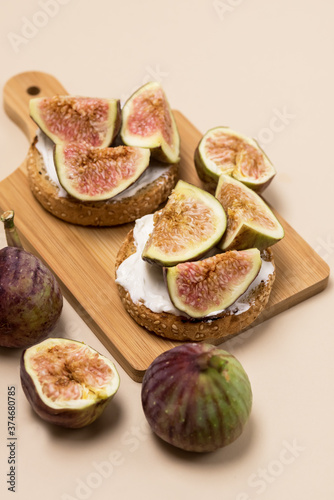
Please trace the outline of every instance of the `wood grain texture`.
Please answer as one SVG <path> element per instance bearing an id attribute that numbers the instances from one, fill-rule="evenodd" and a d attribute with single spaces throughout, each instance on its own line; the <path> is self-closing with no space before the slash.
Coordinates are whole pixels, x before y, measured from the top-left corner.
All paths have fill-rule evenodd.
<path id="1" fill-rule="evenodd" d="M 156 356 L 178 344 L 154 335 L 141 328 L 127 315 L 120 301 L 114 279 L 114 265 L 117 251 L 133 224 L 109 228 L 94 228 L 71 225 L 54 217 L 43 209 L 31 194 L 27 178 L 25 160 L 16 171 L 0 183 L 0 206 L 2 210 L 13 209 L 16 214 L 16 224 L 26 248 L 40 257 L 53 271 L 59 279 L 65 296 L 114 357 L 134 380 L 141 381 L 146 369 Z M 277 272 L 277 276 L 268 305 L 255 324 L 260 323 L 323 290 L 328 285 L 329 267 L 319 256 L 275 210 L 273 211 L 285 229 L 285 238 L 273 247 Z M 4 89 L 4 104 L 6 112 L 19 126 L 31 142 L 35 134 L 36 128 L 28 113 L 29 94 L 26 89 L 37 86 L 40 90 L 39 96 L 50 96 L 67 92 L 53 76 L 38 72 L 29 72 L 17 75 L 8 81 Z M 193 162 L 193 153 L 202 134 L 178 111 L 174 111 L 181 138 L 180 178 L 200 186 Z"/>

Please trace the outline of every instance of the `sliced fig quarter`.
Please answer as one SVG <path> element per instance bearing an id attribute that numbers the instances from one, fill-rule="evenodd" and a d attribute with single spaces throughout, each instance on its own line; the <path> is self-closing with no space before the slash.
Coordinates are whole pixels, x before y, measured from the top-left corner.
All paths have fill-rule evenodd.
<path id="1" fill-rule="evenodd" d="M 222 206 L 212 195 L 201 189 L 184 181 L 179 180 L 163 209 L 156 214 L 154 228 L 147 241 L 141 256 L 146 261 L 168 267 L 173 266 L 180 262 L 198 259 L 218 243 L 221 239 L 226 227 L 226 216 Z"/>
<path id="2" fill-rule="evenodd" d="M 264 190 L 269 184 L 277 172 L 274 167 L 264 152 L 255 140 L 247 137 L 227 127 L 216 127 L 208 131 L 201 140 L 195 152 L 195 164 L 197 172 L 201 180 L 205 182 L 218 182 L 219 177 L 222 173 L 230 175 L 238 180 L 242 182 L 255 191 L 260 192 Z"/>
<path id="3" fill-rule="evenodd" d="M 176 308 L 195 318 L 201 318 L 208 315 L 221 312 L 235 302 L 247 289 L 259 272 L 262 263 L 259 249 L 252 248 L 244 251 L 232 251 L 218 254 L 203 260 L 181 263 L 174 267 L 164 269 L 170 298 Z"/>
<path id="4" fill-rule="evenodd" d="M 72 197 L 85 201 L 94 201 L 110 199 L 127 188 L 137 180 L 149 165 L 150 153 L 149 149 L 123 146 L 107 148 L 95 148 L 79 143 L 70 143 L 66 145 L 55 145 L 54 156 L 55 164 L 60 184 Z"/>
<path id="5" fill-rule="evenodd" d="M 145 147 L 151 150 L 152 156 L 163 162 L 172 163 L 177 163 L 179 160 L 180 139 L 174 117 L 165 94 L 160 84 L 156 82 L 150 82 L 140 88 L 127 100 L 122 110 L 122 120 L 121 137 L 124 144 L 131 146 Z"/>
<path id="6" fill-rule="evenodd" d="M 227 175 L 221 174 L 216 191 L 216 197 L 222 205 L 227 215 L 227 228 L 225 233 L 219 246 L 224 250 L 240 250 L 252 247 L 262 250 L 276 243 L 284 237 L 284 231 L 281 225 L 271 210 L 261 197 L 242 183 L 234 179 Z"/>
<path id="7" fill-rule="evenodd" d="M 106 147 L 110 145 L 118 133 L 120 128 L 121 122 L 120 101 L 116 99 L 112 99 L 70 96 L 61 96 L 57 95 L 52 97 L 35 98 L 31 99 L 29 105 L 31 117 L 45 134 L 56 144 L 66 144 L 72 142 L 83 142 L 94 147 Z"/>
<path id="8" fill-rule="evenodd" d="M 99 417 L 118 389 L 120 381 L 116 368 L 112 362 L 89 346 L 77 341 L 61 338 L 48 338 L 48 339 L 25 350 L 21 356 L 20 373 L 22 387 L 25 394 L 34 411 L 43 419 L 53 424 L 71 428 L 79 428 L 90 424 Z"/>

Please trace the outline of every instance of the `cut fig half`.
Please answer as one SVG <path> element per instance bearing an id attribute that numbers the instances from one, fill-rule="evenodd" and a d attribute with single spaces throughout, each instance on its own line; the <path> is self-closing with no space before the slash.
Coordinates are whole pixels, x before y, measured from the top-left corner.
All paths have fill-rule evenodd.
<path id="1" fill-rule="evenodd" d="M 261 197 L 242 183 L 234 179 L 227 175 L 221 174 L 216 191 L 216 197 L 222 205 L 227 215 L 227 228 L 225 233 L 219 246 L 224 250 L 240 250 L 248 248 L 255 247 L 262 250 L 276 243 L 284 237 L 284 232 L 283 228 L 271 210 Z"/>
<path id="2" fill-rule="evenodd" d="M 150 153 L 149 149 L 123 146 L 107 148 L 95 148 L 79 143 L 71 143 L 66 145 L 56 145 L 54 152 L 55 165 L 60 183 L 67 192 L 69 194 L 75 198 L 85 201 L 93 201 L 104 200 L 112 198 L 127 188 L 139 178 L 149 165 Z"/>
<path id="3" fill-rule="evenodd" d="M 201 318 L 212 314 L 221 312 L 235 302 L 247 289 L 259 272 L 262 263 L 259 250 L 254 248 L 242 251 L 233 251 L 217 254 L 209 258 L 194 262 L 186 262 L 170 268 L 165 268 L 165 274 L 170 298 L 176 308 L 194 318 Z"/>
<path id="4" fill-rule="evenodd" d="M 20 372 L 22 387 L 25 394 L 34 411 L 43 419 L 51 423 L 70 428 L 79 428 L 90 424 L 99 417 L 118 389 L 120 381 L 116 368 L 112 362 L 89 346 L 77 341 L 61 338 L 50 338 L 25 350 L 21 358 Z"/>
<path id="5" fill-rule="evenodd" d="M 158 264 L 166 267 L 173 266 L 180 262 L 184 262 L 198 259 L 218 243 L 221 239 L 226 227 L 226 216 L 222 206 L 212 195 L 201 189 L 183 181 L 179 180 L 163 209 L 156 214 L 154 228 L 147 241 L 142 254 L 142 258 L 149 262 Z"/>
<path id="6" fill-rule="evenodd" d="M 180 139 L 174 117 L 164 92 L 160 84 L 156 82 L 149 82 L 136 91 L 126 102 L 122 110 L 122 119 L 121 138 L 124 144 L 131 146 L 143 147 L 151 149 L 152 156 L 163 162 L 172 163 L 177 163 L 179 160 Z"/>
<path id="7" fill-rule="evenodd" d="M 29 105 L 31 117 L 45 134 L 56 144 L 66 144 L 72 142 L 76 142 L 85 143 L 94 147 L 106 147 L 110 145 L 118 133 L 120 128 L 121 122 L 120 101 L 115 99 L 98 98 L 70 96 L 61 96 L 57 95 L 53 97 L 44 97 L 31 99 Z"/>
<path id="8" fill-rule="evenodd" d="M 208 183 L 217 183 L 222 173 L 230 175 L 243 183 L 255 191 L 260 192 L 266 188 L 276 174 L 276 170 L 264 152 L 255 140 L 247 137 L 227 127 L 216 127 L 208 131 L 201 140 L 196 150 L 194 159 L 197 172 L 201 180 Z"/>

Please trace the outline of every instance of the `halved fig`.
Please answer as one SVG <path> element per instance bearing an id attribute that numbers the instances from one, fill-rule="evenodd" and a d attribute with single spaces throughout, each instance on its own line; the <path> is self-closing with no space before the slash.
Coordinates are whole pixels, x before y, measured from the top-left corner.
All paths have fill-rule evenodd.
<path id="1" fill-rule="evenodd" d="M 107 148 L 94 148 L 82 143 L 70 143 L 66 145 L 55 145 L 54 156 L 55 164 L 60 184 L 71 196 L 84 201 L 93 201 L 110 199 L 127 188 L 137 180 L 149 165 L 150 153 L 149 149 L 122 146 Z"/>
<path id="2" fill-rule="evenodd" d="M 208 315 L 221 312 L 235 302 L 247 289 L 259 272 L 262 263 L 259 249 L 252 248 L 244 251 L 232 251 L 223 253 L 198 261 L 181 263 L 174 267 L 164 269 L 170 298 L 176 308 L 186 313 L 193 318 L 201 318 Z"/>
<path id="3" fill-rule="evenodd" d="M 124 144 L 131 146 L 145 147 L 151 150 L 152 156 L 163 162 L 172 163 L 177 163 L 179 160 L 179 154 L 180 142 L 178 130 L 170 107 L 165 94 L 160 84 L 156 82 L 150 82 L 137 90 L 126 102 L 122 110 L 122 120 L 121 137 Z"/>
<path id="4" fill-rule="evenodd" d="M 31 117 L 45 134 L 56 144 L 66 144 L 72 142 L 83 142 L 94 147 L 106 147 L 110 145 L 119 131 L 121 123 L 120 101 L 115 99 L 96 98 L 71 96 L 61 96 L 57 95 L 53 97 L 44 97 L 31 99 L 29 105 Z"/>
<path id="5" fill-rule="evenodd" d="M 53 424 L 71 428 L 79 428 L 90 424 L 99 417 L 118 389 L 120 381 L 116 368 L 112 362 L 89 346 L 77 341 L 61 338 L 50 338 L 25 350 L 21 356 L 20 373 L 22 387 L 25 394 L 34 411 L 43 419 Z"/>
<path id="6" fill-rule="evenodd" d="M 222 205 L 227 215 L 227 228 L 225 233 L 219 246 L 224 250 L 240 250 L 252 247 L 262 250 L 276 243 L 284 237 L 284 231 L 281 225 L 268 206 L 260 196 L 242 183 L 234 179 L 227 175 L 221 174 L 216 191 L 216 197 Z"/>
<path id="7" fill-rule="evenodd" d="M 226 228 L 226 216 L 221 204 L 209 193 L 184 181 L 179 180 L 163 209 L 156 214 L 154 228 L 142 252 L 142 258 L 146 261 L 168 267 L 173 266 L 180 262 L 184 262 L 197 259 L 203 255 L 220 241 Z"/>
<path id="8" fill-rule="evenodd" d="M 194 159 L 196 168 L 198 175 L 203 182 L 217 184 L 220 174 L 224 173 L 230 175 L 238 180 L 242 182 L 255 191 L 260 192 L 264 190 L 275 176 L 276 172 L 274 167 L 264 152 L 255 140 L 247 137 L 227 127 L 216 127 L 208 131 L 200 141 L 196 150 Z"/>

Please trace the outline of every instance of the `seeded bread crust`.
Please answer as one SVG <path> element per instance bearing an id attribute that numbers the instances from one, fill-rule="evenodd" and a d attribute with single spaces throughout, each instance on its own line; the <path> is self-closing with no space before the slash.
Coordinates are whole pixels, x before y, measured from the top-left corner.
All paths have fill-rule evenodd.
<path id="1" fill-rule="evenodd" d="M 133 319 L 140 325 L 160 336 L 173 340 L 184 341 L 205 341 L 217 339 L 226 340 L 239 333 L 255 321 L 267 304 L 275 278 L 275 268 L 267 282 L 261 282 L 259 286 L 254 290 L 250 298 L 251 304 L 250 308 L 246 311 L 236 315 L 237 310 L 231 310 L 222 314 L 216 318 L 198 320 L 163 312 L 156 313 L 147 308 L 143 303 L 134 303 L 128 291 L 118 284 L 117 285 L 120 298 L 126 310 Z M 121 263 L 136 251 L 135 241 L 133 235 L 133 230 L 131 230 L 120 248 L 116 258 L 115 269 L 115 278 L 117 275 L 117 270 Z M 269 248 L 261 253 L 263 259 L 270 262 L 274 265 L 273 251 Z"/>
<path id="2" fill-rule="evenodd" d="M 95 202 L 82 202 L 70 196 L 60 198 L 58 186 L 49 179 L 42 156 L 35 146 L 37 139 L 36 137 L 29 149 L 27 159 L 27 166 L 29 185 L 34 196 L 44 208 L 58 218 L 70 223 L 88 226 L 113 226 L 131 222 L 147 214 L 154 212 L 167 198 L 178 180 L 178 164 L 171 164 L 168 171 L 157 179 L 144 187 L 132 196 L 118 200 L 110 200 Z"/>

